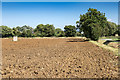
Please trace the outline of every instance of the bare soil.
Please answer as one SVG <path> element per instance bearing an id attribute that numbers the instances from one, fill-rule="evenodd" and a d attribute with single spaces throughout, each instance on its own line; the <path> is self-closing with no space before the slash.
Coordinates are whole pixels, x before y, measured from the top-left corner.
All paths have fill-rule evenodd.
<path id="1" fill-rule="evenodd" d="M 78 42 L 69 42 L 67 38 L 59 39 L 54 39 L 50 38 L 52 39 L 19 39 L 19 41 L 15 42 L 12 41 L 12 39 L 2 39 L 2 54 L 3 60 L 2 71 L 1 71 L 3 79 L 4 78 L 49 78 L 111 78 L 118 77 L 118 68 L 117 63 L 118 65 L 118 60 L 116 56 L 111 52 L 106 50 L 99 47 L 98 46 L 86 41 Z"/>
<path id="2" fill-rule="evenodd" d="M 114 48 L 119 48 L 119 42 L 112 42 L 107 45 Z"/>

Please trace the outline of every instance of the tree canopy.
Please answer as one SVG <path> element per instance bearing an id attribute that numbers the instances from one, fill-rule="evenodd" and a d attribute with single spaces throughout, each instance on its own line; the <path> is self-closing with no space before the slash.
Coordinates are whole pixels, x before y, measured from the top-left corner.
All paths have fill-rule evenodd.
<path id="1" fill-rule="evenodd" d="M 105 13 L 102 13 L 96 9 L 90 8 L 89 8 L 87 13 L 86 13 L 82 15 L 80 15 L 80 20 L 75 22 L 77 23 L 77 27 L 80 31 L 81 33 L 83 30 L 85 37 L 90 38 L 93 40 L 98 40 L 100 36 L 106 36 L 114 34 L 114 33 L 116 30 L 116 25 L 114 23 L 108 22 L 106 16 L 105 18 Z"/>
<path id="2" fill-rule="evenodd" d="M 63 32 L 60 28 L 56 28 L 55 31 L 55 36 L 58 37 L 64 37 L 65 35 L 64 30 Z"/>
<path id="3" fill-rule="evenodd" d="M 65 32 L 65 36 L 68 37 L 72 37 L 76 36 L 76 27 L 71 25 L 66 26 L 64 27 L 65 31 L 63 32 Z"/>
<path id="4" fill-rule="evenodd" d="M 17 26 L 16 28 L 13 28 L 14 35 L 22 37 L 32 37 L 33 36 L 32 31 L 33 33 L 33 28 L 29 26 L 25 25 L 21 27 Z"/>
<path id="5" fill-rule="evenodd" d="M 37 26 L 34 31 L 36 36 L 45 37 L 50 37 L 55 35 L 55 27 L 52 25 L 46 24 L 48 25 L 46 25 L 41 24 Z"/>
<path id="6" fill-rule="evenodd" d="M 12 29 L 6 26 L 0 26 L 2 29 L 1 33 L 2 31 L 2 37 L 12 37 L 13 35 Z"/>

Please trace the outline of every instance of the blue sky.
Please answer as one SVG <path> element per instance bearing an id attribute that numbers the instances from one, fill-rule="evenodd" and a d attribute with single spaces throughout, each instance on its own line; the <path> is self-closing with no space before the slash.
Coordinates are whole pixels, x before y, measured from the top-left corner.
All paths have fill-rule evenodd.
<path id="1" fill-rule="evenodd" d="M 95 8 L 104 13 L 106 13 L 106 16 L 108 20 L 113 22 L 118 23 L 118 2 L 3 2 L 2 5 L 2 24 L 5 25 L 6 25 L 12 28 L 13 27 L 19 26 L 28 25 L 34 28 L 39 24 L 52 24 L 57 28 L 61 28 L 63 29 L 65 25 L 76 25 L 76 21 L 80 19 L 79 18 L 80 14 L 85 14 L 89 8 Z"/>
<path id="2" fill-rule="evenodd" d="M 4 2 L 118 2 L 120 0 L 1 0 Z"/>

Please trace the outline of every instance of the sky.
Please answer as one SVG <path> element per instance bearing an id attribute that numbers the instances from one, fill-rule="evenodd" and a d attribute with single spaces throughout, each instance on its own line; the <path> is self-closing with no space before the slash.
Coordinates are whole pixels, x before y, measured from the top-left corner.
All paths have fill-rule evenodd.
<path id="1" fill-rule="evenodd" d="M 120 1 L 120 0 L 1 0 L 4 2 L 34 2 L 32 1 L 37 2 L 116 2 Z"/>
<path id="2" fill-rule="evenodd" d="M 57 28 L 65 29 L 64 28 L 64 26 L 67 25 L 76 25 L 76 21 L 80 19 L 80 17 L 79 19 L 80 14 L 85 14 L 89 8 L 94 8 L 101 12 L 105 13 L 108 20 L 109 21 L 115 22 L 117 25 L 118 21 L 118 2 L 2 2 L 2 25 L 4 25 L 8 26 L 12 28 L 18 26 L 28 25 L 34 28 L 39 24 L 52 24 Z"/>

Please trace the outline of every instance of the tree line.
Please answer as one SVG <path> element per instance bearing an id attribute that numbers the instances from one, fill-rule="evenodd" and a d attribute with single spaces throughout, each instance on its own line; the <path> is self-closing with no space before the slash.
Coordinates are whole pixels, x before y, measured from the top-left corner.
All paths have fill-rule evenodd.
<path id="1" fill-rule="evenodd" d="M 76 21 L 76 26 L 70 25 L 65 26 L 63 30 L 59 28 L 55 28 L 54 25 L 46 24 L 47 25 L 41 24 L 37 25 L 36 28 L 33 29 L 32 27 L 25 25 L 21 27 L 17 26 L 18 27 L 11 28 L 7 26 L 0 26 L 2 28 L 0 32 L 1 32 L 3 38 L 4 37 L 11 37 L 15 36 L 22 37 L 50 37 L 54 36 L 59 37 L 71 37 L 80 36 L 84 36 L 93 40 L 97 41 L 100 38 L 98 37 L 105 36 L 112 36 L 116 34 L 119 34 L 120 32 L 118 28 L 119 26 L 120 28 L 120 25 L 116 25 L 115 23 L 107 21 L 107 18 L 105 17 L 105 13 L 102 13 L 96 9 L 90 8 L 89 8 L 87 13 L 86 13 L 82 15 L 80 15 L 80 20 L 78 21 Z"/>
<path id="2" fill-rule="evenodd" d="M 25 25 L 21 27 L 17 26 L 18 27 L 11 28 L 7 26 L 1 26 L 0 27 L 2 27 L 2 31 L 0 32 L 2 32 L 2 36 L 3 38 L 6 37 L 11 37 L 15 36 L 22 37 L 54 37 L 52 36 L 61 37 L 72 37 L 77 36 L 76 33 L 76 27 L 71 25 L 65 26 L 64 29 L 66 30 L 63 31 L 62 29 L 58 28 L 54 29 L 56 28 L 52 25 L 48 24 L 44 25 L 45 24 L 39 24 L 39 26 L 38 24 L 34 30 L 32 27 Z"/>

